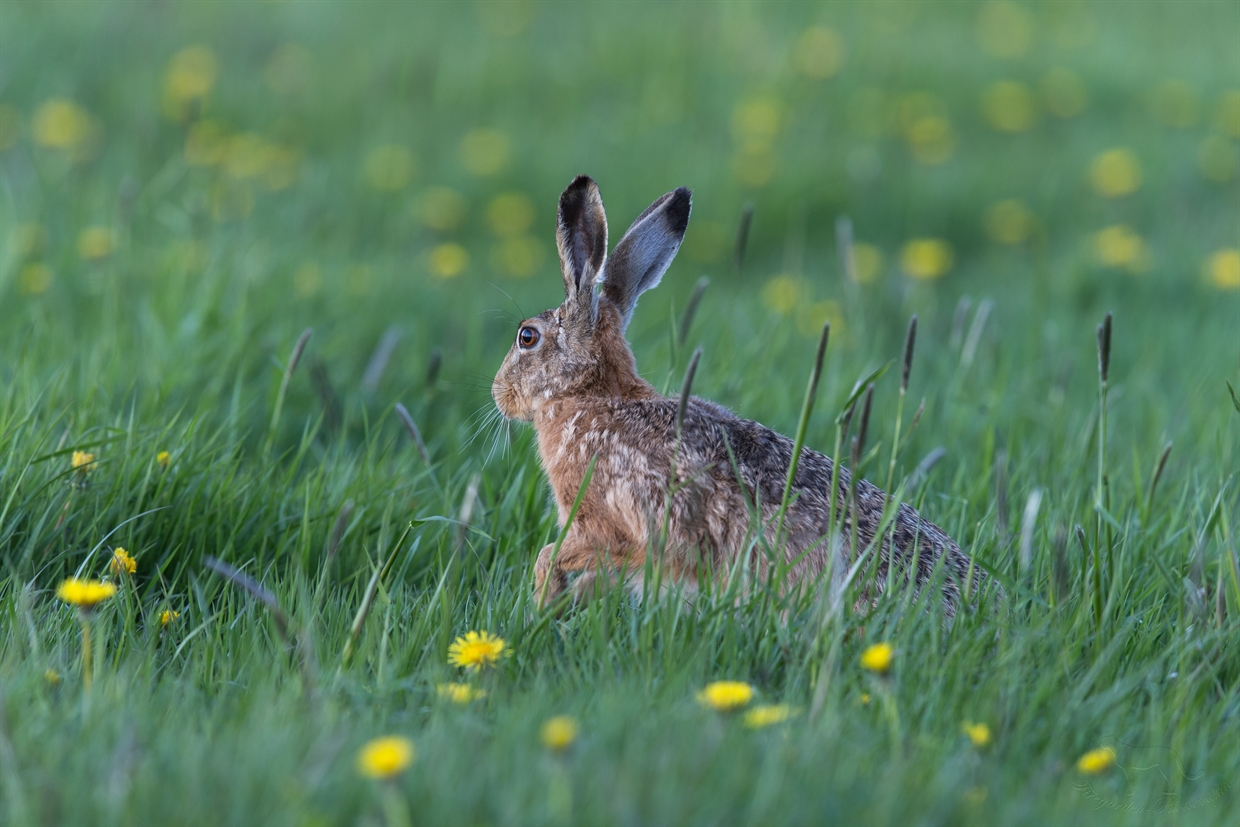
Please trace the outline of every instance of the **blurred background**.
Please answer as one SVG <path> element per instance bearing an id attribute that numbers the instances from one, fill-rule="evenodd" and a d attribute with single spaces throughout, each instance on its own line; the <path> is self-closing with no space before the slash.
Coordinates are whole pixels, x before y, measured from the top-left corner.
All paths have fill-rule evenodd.
<path id="1" fill-rule="evenodd" d="M 556 195 L 578 172 L 599 181 L 612 223 L 612 242 L 654 197 L 681 184 L 694 189 L 693 216 L 681 255 L 660 289 L 644 298 L 631 332 L 640 366 L 661 370 L 678 360 L 666 331 L 700 275 L 713 280 L 697 327 L 713 343 L 702 388 L 736 404 L 724 366 L 809 350 L 823 320 L 835 322 L 834 353 L 892 354 L 910 312 L 928 319 L 930 348 L 958 344 L 970 309 L 991 298 L 984 342 L 1033 355 L 1072 343 L 1073 363 L 1089 364 L 1093 321 L 1105 309 L 1116 309 L 1123 352 L 1162 393 L 1189 393 L 1198 381 L 1188 362 L 1233 374 L 1240 354 L 1240 43 L 1234 2 L 982 3 L 309 3 L 5 3 L 0 70 L 0 353 L 83 393 L 162 410 L 246 409 L 251 388 L 263 399 L 247 426 L 261 433 L 282 361 L 305 326 L 328 385 L 292 387 L 291 410 L 315 411 L 324 392 L 349 400 L 386 331 L 394 345 L 389 367 L 368 390 L 390 402 L 426 385 L 428 368 L 470 396 L 464 412 L 486 405 L 486 389 L 520 318 L 561 301 L 553 235 Z M 804 356 L 759 366 L 788 380 L 787 390 L 745 412 L 790 424 L 806 366 Z M 842 262 L 836 236 L 839 217 L 849 217 L 856 242 L 851 262 Z M 746 204 L 754 208 L 746 258 L 737 264 L 737 229 Z M 1066 371 L 1061 360 L 1043 367 L 1050 378 Z"/>

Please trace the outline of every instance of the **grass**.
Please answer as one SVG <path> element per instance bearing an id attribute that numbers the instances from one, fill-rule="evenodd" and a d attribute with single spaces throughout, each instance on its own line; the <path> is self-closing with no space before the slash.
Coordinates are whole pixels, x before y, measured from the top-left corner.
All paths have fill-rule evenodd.
<path id="1" fill-rule="evenodd" d="M 431 5 L 5 4 L 0 14 L 0 407 L 0 823 L 384 823 L 406 811 L 414 823 L 1229 823 L 1240 761 L 1239 415 L 1225 384 L 1240 385 L 1240 295 L 1210 265 L 1240 229 L 1236 139 L 1226 111 L 1238 87 L 1234 4 L 1001 5 Z M 695 347 L 693 391 L 836 455 L 849 450 L 836 425 L 863 379 L 900 360 L 910 316 L 919 317 L 911 375 L 878 375 L 860 469 L 898 489 L 1006 585 L 1008 600 L 942 623 L 936 609 L 894 590 L 864 617 L 809 597 L 787 607 L 773 594 L 704 594 L 689 611 L 674 594 L 634 602 L 614 593 L 560 616 L 538 612 L 532 592 L 532 558 L 560 532 L 528 428 L 493 423 L 488 385 L 519 319 L 560 300 L 550 235 L 556 194 L 579 171 L 598 178 L 617 234 L 654 197 L 682 183 L 696 190 L 688 239 L 662 286 L 644 297 L 629 333 L 642 372 L 669 395 L 678 394 Z M 489 694 L 463 708 L 438 697 L 452 640 L 472 629 L 503 636 L 510 655 L 472 680 Z M 757 731 L 694 700 L 708 681 L 751 682 L 761 702 L 794 706 L 790 722 Z M 92 621 L 93 687 L 84 691 L 78 616 L 53 593 L 73 573 L 120 583 Z M 419 758 L 392 786 L 360 776 L 354 758 L 366 740 L 391 733 L 412 738 Z M 1102 153 L 1124 146 L 1140 161 L 1138 189 L 1108 198 L 1089 170 Z M 208 45 L 217 63 L 205 98 L 166 96 L 206 76 L 174 56 L 193 43 Z M 1088 93 L 1082 111 L 1059 118 L 1050 79 L 1066 68 Z M 581 735 L 563 755 L 541 746 L 543 721 L 561 713 L 577 719 Z M 67 145 L 48 145 L 46 101 L 73 100 Z M 891 673 L 879 678 L 860 667 L 861 651 L 883 640 L 896 648 Z M 833 325 L 811 416 L 803 403 L 823 322 Z M 835 30 L 847 50 L 836 73 L 823 79 L 824 47 L 819 25 Z M 1101 745 L 1115 749 L 1117 767 L 1089 777 L 1074 762 Z M 1108 377 L 1100 384 L 1094 327 L 1113 311 Z M 835 219 L 847 214 L 857 243 L 842 265 Z M 138 560 L 132 579 L 107 571 L 118 545 Z M 961 730 L 966 721 L 987 723 L 994 740 L 980 749 Z M 927 246 L 909 262 L 914 238 L 948 245 L 946 273 Z M 203 121 L 229 136 L 202 161 Z M 994 89 L 1003 80 L 1021 83 L 1030 111 Z M 1025 212 L 1003 225 L 994 204 L 1013 198 Z M 96 455 L 89 474 L 71 469 L 74 450 Z M 169 66 L 188 65 L 181 87 L 169 87 Z M 105 254 L 82 232 L 102 227 Z M 752 217 L 740 257 L 735 231 Z"/>

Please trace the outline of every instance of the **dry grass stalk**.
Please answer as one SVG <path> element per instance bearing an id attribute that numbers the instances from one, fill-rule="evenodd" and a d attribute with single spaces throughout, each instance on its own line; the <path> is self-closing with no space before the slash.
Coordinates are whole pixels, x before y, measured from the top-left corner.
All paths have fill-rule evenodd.
<path id="1" fill-rule="evenodd" d="M 398 325 L 392 325 L 387 328 L 376 347 L 367 365 L 361 384 L 363 390 L 368 393 L 373 393 L 377 388 L 393 353 L 402 336 L 402 331 Z"/>
<path id="2" fill-rule="evenodd" d="M 428 451 L 418 428 L 412 417 L 403 404 L 398 402 L 395 406 L 395 410 L 413 441 L 422 460 L 429 466 L 431 462 Z"/>

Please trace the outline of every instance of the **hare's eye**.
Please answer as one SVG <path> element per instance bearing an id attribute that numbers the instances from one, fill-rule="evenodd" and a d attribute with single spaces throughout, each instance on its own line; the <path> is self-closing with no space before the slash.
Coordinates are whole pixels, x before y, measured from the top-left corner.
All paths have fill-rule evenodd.
<path id="1" fill-rule="evenodd" d="M 536 328 L 527 326 L 521 328 L 518 335 L 518 342 L 521 347 L 527 349 L 534 347 L 540 341 L 540 333 Z"/>

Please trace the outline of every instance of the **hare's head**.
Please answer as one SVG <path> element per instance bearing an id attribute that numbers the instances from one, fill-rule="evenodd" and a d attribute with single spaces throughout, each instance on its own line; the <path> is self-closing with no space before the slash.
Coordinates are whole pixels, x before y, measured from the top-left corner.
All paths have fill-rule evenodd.
<path id="1" fill-rule="evenodd" d="M 690 191 L 682 187 L 660 197 L 638 217 L 608 257 L 606 216 L 597 185 L 587 176 L 578 176 L 560 196 L 556 236 L 566 297 L 562 305 L 519 323 L 516 339 L 495 378 L 491 392 L 500 412 L 510 419 L 531 420 L 540 406 L 557 397 L 583 394 L 621 396 L 648 393 L 650 389 L 638 376 L 624 333 L 640 294 L 657 285 L 677 252 L 686 231 L 690 212 Z"/>

